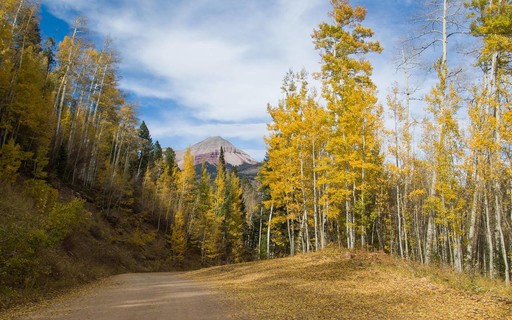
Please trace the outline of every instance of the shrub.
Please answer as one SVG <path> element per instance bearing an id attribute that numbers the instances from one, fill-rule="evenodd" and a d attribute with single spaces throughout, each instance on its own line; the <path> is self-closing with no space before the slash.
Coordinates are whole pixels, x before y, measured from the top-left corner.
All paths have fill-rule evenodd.
<path id="1" fill-rule="evenodd" d="M 48 237 L 48 245 L 53 246 L 61 242 L 69 235 L 85 222 L 86 218 L 84 207 L 84 201 L 79 199 L 75 199 L 65 204 L 57 203 L 50 212 L 45 222 L 45 227 Z"/>

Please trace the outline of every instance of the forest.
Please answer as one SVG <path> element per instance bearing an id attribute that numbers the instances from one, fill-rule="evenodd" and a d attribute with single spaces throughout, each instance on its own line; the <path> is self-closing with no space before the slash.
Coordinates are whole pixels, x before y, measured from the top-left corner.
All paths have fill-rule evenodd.
<path id="1" fill-rule="evenodd" d="M 192 154 L 188 151 L 181 169 L 177 166 L 174 151 L 151 139 L 150 131 L 119 86 L 118 57 L 109 38 L 100 48 L 89 38 L 85 21 L 77 17 L 70 33 L 59 44 L 50 38 L 41 39 L 37 4 L 21 0 L 5 0 L 0 3 L 0 237 L 0 279 L 3 295 L 14 295 L 19 290 L 38 289 L 60 281 L 64 274 L 71 273 L 78 257 L 74 249 L 87 238 L 101 239 L 107 246 L 123 244 L 146 254 L 150 247 L 157 251 L 150 270 L 171 270 L 278 257 L 319 250 L 332 246 L 378 250 L 423 263 L 449 266 L 460 272 L 483 274 L 509 283 L 512 246 L 512 111 L 511 102 L 512 4 L 506 0 L 433 1 L 423 19 L 429 30 L 406 41 L 399 66 L 404 78 L 391 89 L 386 101 L 378 101 L 369 56 L 383 51 L 370 28 L 363 26 L 367 10 L 343 0 L 333 0 L 329 19 L 312 31 L 312 42 L 321 57 L 320 71 L 312 74 L 321 84 L 320 93 L 311 85 L 307 71 L 287 73 L 282 84 L 282 98 L 277 105 L 268 104 L 267 154 L 256 181 L 249 181 L 226 167 L 221 150 L 215 178 L 204 167 L 197 175 Z M 438 54 L 431 66 L 437 80 L 421 100 L 425 103 L 424 120 L 412 119 L 410 111 L 415 90 L 408 82 L 415 61 L 428 47 Z M 461 80 L 447 53 L 453 34 L 462 33 L 477 47 L 471 55 L 475 72 L 469 81 Z M 116 265 L 116 255 L 98 259 Z M 453 20 L 462 14 L 465 24 Z M 460 121 L 460 114 L 466 114 L 468 121 Z M 392 127 L 385 126 L 385 119 L 392 120 Z M 82 274 L 79 282 L 90 278 Z"/>
<path id="2" fill-rule="evenodd" d="M 402 57 L 397 66 L 404 78 L 390 89 L 386 101 L 378 102 L 369 55 L 380 53 L 383 49 L 377 41 L 372 41 L 375 32 L 363 25 L 366 8 L 352 6 L 346 1 L 332 1 L 331 21 L 320 24 L 313 32 L 312 40 L 322 59 L 321 71 L 313 75 L 322 82 L 320 95 L 309 85 L 306 72 L 290 72 L 284 78 L 282 87 L 283 97 L 276 106 L 269 105 L 268 110 L 273 120 L 268 126 L 268 156 L 261 173 L 263 186 L 267 188 L 264 204 L 269 213 L 267 252 L 270 256 L 279 252 L 296 253 L 322 249 L 332 243 L 349 249 L 358 247 L 389 252 L 406 259 L 452 267 L 455 271 L 486 274 L 490 278 L 502 278 L 509 285 L 512 242 L 511 109 L 512 7 L 511 1 L 431 1 L 417 21 L 422 26 L 421 31 L 403 43 Z M 426 95 L 420 98 L 425 104 L 424 119 L 411 119 L 412 100 L 417 89 L 409 85 L 411 72 L 415 62 L 428 48 L 438 55 L 431 66 L 437 79 Z M 472 81 L 461 79 L 455 61 L 449 59 L 449 44 L 457 33 L 464 34 L 475 49 L 471 57 L 475 72 L 470 75 Z M 383 124 L 387 116 L 392 122 L 391 127 Z"/>
<path id="3" fill-rule="evenodd" d="M 253 233 L 247 221 L 256 209 L 254 186 L 246 179 L 240 179 L 235 169 L 227 170 L 221 155 L 214 181 L 204 166 L 200 176 L 196 175 L 193 156 L 187 152 L 182 169 L 178 168 L 173 148 L 161 148 L 159 141 L 154 141 L 145 122 L 137 118 L 137 111 L 119 87 L 118 57 L 109 39 L 99 49 L 91 39 L 83 19 L 77 17 L 70 33 L 58 44 L 52 38 L 41 39 L 37 3 L 20 0 L 9 0 L 0 2 L 0 195 L 0 280 L 2 284 L 0 306 L 7 306 L 25 291 L 49 290 L 84 282 L 111 273 L 136 271 L 184 269 L 253 259 L 254 247 Z"/>

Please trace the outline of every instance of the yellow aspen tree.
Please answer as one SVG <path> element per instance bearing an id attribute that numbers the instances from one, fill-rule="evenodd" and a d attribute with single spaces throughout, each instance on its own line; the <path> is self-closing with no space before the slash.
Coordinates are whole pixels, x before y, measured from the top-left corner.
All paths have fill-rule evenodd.
<path id="1" fill-rule="evenodd" d="M 481 91 L 476 93 L 474 108 L 482 108 L 484 111 L 474 110 L 475 114 L 482 113 L 487 123 L 475 122 L 476 128 L 488 129 L 487 140 L 481 143 L 475 138 L 475 153 L 484 156 L 489 175 L 477 176 L 479 189 L 474 189 L 480 191 L 482 188 L 484 202 L 483 207 L 487 227 L 488 263 L 490 277 L 494 277 L 496 272 L 495 267 L 494 254 L 495 250 L 501 254 L 503 266 L 503 272 L 506 283 L 510 285 L 510 259 L 507 253 L 507 237 L 504 228 L 506 224 L 505 205 L 509 200 L 501 190 L 511 188 L 510 177 L 510 159 L 502 156 L 510 145 L 510 135 L 508 131 L 510 125 L 506 120 L 510 119 L 510 57 L 512 50 L 512 34 L 511 30 L 512 4 L 508 1 L 474 0 L 469 3 L 469 7 L 472 11 L 475 18 L 471 26 L 471 31 L 474 36 L 482 38 L 483 43 L 478 63 L 484 72 Z M 475 237 L 473 223 L 470 227 L 470 236 Z M 477 210 L 472 210 L 471 214 L 477 214 Z M 474 198 L 478 196 L 475 191 Z M 469 240 L 473 243 L 473 239 Z"/>
<path id="2" fill-rule="evenodd" d="M 61 131 L 61 123 L 62 117 L 65 112 L 65 101 L 69 91 L 73 82 L 72 74 L 81 74 L 75 70 L 79 63 L 83 45 L 81 39 L 79 39 L 78 34 L 79 30 L 83 27 L 83 21 L 77 17 L 74 22 L 72 36 L 66 36 L 60 44 L 56 56 L 59 62 L 60 62 L 53 75 L 58 83 L 56 89 L 54 105 L 54 112 L 56 120 L 56 126 L 54 152 L 54 154 L 59 147 L 62 140 L 60 137 Z"/>
<path id="3" fill-rule="evenodd" d="M 451 264 L 455 270 L 461 272 L 463 267 L 462 262 L 462 238 L 464 231 L 462 220 L 462 211 L 465 207 L 460 180 L 462 172 L 461 168 L 462 150 L 461 138 L 455 114 L 460 105 L 458 94 L 454 90 L 453 85 L 449 84 L 448 77 L 447 65 L 440 60 L 436 65 L 439 83 L 426 98 L 428 106 L 427 110 L 431 113 L 433 120 L 426 129 L 432 134 L 432 140 L 425 147 L 431 159 L 430 165 L 433 173 L 432 188 L 426 203 L 428 211 L 430 212 L 429 223 L 430 228 L 435 228 L 435 224 L 439 225 L 437 239 L 440 257 L 444 263 Z M 427 242 L 427 248 L 425 260 L 428 264 L 432 257 L 433 251 L 428 251 L 430 247 Z M 433 230 L 429 229 L 428 234 L 433 235 Z M 427 241 L 435 241 L 427 238 Z"/>
<path id="4" fill-rule="evenodd" d="M 289 95 L 286 100 L 289 105 L 290 113 L 292 120 L 290 124 L 292 153 L 296 154 L 293 159 L 295 159 L 293 175 L 298 177 L 295 181 L 293 196 L 294 201 L 298 206 L 296 215 L 298 219 L 299 229 L 298 243 L 302 252 L 307 252 L 313 249 L 312 245 L 314 242 L 314 248 L 318 248 L 318 208 L 316 207 L 314 191 L 315 187 L 314 161 L 313 148 L 312 143 L 321 144 L 318 140 L 318 132 L 314 132 L 315 126 L 317 121 L 321 121 L 321 119 L 314 119 L 315 107 L 314 94 L 309 90 L 307 79 L 307 74 L 304 70 L 294 75 L 297 91 L 293 96 Z M 312 226 L 314 230 L 310 230 Z"/>
<path id="5" fill-rule="evenodd" d="M 269 259 L 273 257 L 273 250 L 271 250 L 271 244 L 273 235 L 272 232 L 272 228 L 274 208 L 274 201 L 272 198 L 269 182 L 267 179 L 272 176 L 269 172 L 273 170 L 269 165 L 268 146 L 267 148 L 267 152 L 260 168 L 257 178 L 260 184 L 259 189 L 261 195 L 262 207 L 260 213 L 260 222 L 259 243 L 259 247 L 258 251 L 260 255 L 260 258 L 267 257 L 265 258 Z M 262 254 L 261 246 L 263 234 L 262 235 L 263 215 L 264 210 L 268 210 L 268 217 L 266 223 L 265 242 L 265 255 Z M 268 139 L 265 136 L 264 139 Z"/>
<path id="6" fill-rule="evenodd" d="M 362 246 L 366 245 L 366 236 L 372 204 L 371 192 L 376 186 L 370 177 L 382 168 L 379 134 L 382 128 L 380 107 L 377 103 L 376 88 L 371 79 L 372 69 L 371 63 L 365 58 L 365 54 L 374 52 L 379 53 L 382 49 L 378 41 L 368 41 L 374 35 L 372 30 L 361 25 L 366 15 L 366 10 L 362 7 L 352 7 L 347 0 L 332 0 L 331 23 L 321 23 L 313 34 L 313 41 L 321 56 L 323 64 L 320 74 L 323 85 L 323 96 L 326 100 L 332 130 L 326 149 L 330 156 L 323 166 L 327 170 L 324 184 L 330 197 L 330 202 L 337 207 L 339 219 L 343 210 L 345 214 L 346 244 L 349 248 L 354 248 L 356 243 L 356 231 L 360 234 Z"/>
<path id="7" fill-rule="evenodd" d="M 176 188 L 177 182 L 175 179 L 179 171 L 172 175 L 169 172 L 170 168 L 166 167 L 165 168 L 158 178 L 155 183 L 154 197 L 152 201 L 152 205 L 151 209 L 154 216 L 157 212 L 157 230 L 166 230 L 170 222 L 170 217 L 174 215 L 176 211 L 175 210 Z M 163 229 L 162 227 L 162 223 L 165 223 Z"/>
<path id="8" fill-rule="evenodd" d="M 181 267 L 185 258 L 186 252 L 188 246 L 189 228 L 189 220 L 193 218 L 193 206 L 195 194 L 195 184 L 196 176 L 194 164 L 194 157 L 191 152 L 191 148 L 187 148 L 184 156 L 183 169 L 176 174 L 177 178 L 177 198 L 176 213 L 174 217 L 171 229 L 171 247 L 174 261 L 176 265 Z"/>
<path id="9" fill-rule="evenodd" d="M 9 0 L 1 2 L 0 6 L 0 145 L 2 146 L 8 143 L 11 138 L 11 133 L 13 129 L 12 118 L 10 114 L 12 110 L 8 108 L 8 104 L 11 100 L 10 96 L 11 84 L 14 76 L 15 62 L 15 52 L 12 45 L 15 30 L 12 24 L 19 2 L 14 0 Z"/>
<path id="10" fill-rule="evenodd" d="M 390 133 L 389 152 L 394 158 L 394 162 L 388 166 L 394 184 L 396 213 L 399 255 L 403 258 L 409 258 L 408 223 L 406 207 L 407 205 L 407 195 L 408 189 L 406 185 L 407 171 L 406 167 L 409 163 L 409 153 L 410 139 L 408 115 L 406 107 L 399 98 L 398 86 L 396 83 L 392 88 L 392 92 L 387 98 L 387 105 L 391 112 L 394 123 L 393 129 Z"/>
<path id="11" fill-rule="evenodd" d="M 183 267 L 183 261 L 184 263 L 187 247 L 187 236 L 185 230 L 185 221 L 183 212 L 179 209 L 176 213 L 173 224 L 171 230 L 171 235 L 170 239 L 172 255 L 175 266 L 179 267 Z"/>
<path id="12" fill-rule="evenodd" d="M 187 212 L 191 211 L 194 200 L 195 184 L 196 179 L 196 175 L 194 163 L 194 156 L 193 156 L 190 148 L 187 148 L 185 152 L 183 163 L 183 168 L 179 174 L 178 179 L 177 186 L 178 188 L 177 211 Z M 185 221 L 189 220 L 185 216 Z"/>
<path id="13" fill-rule="evenodd" d="M 301 134 L 302 118 L 300 111 L 305 89 L 305 74 L 295 74 L 290 71 L 283 80 L 282 90 L 285 96 L 279 103 L 277 107 L 268 106 L 267 110 L 273 121 L 267 125 L 270 135 L 264 139 L 267 145 L 268 159 L 266 164 L 267 170 L 264 170 L 262 175 L 265 184 L 269 186 L 272 201 L 268 202 L 273 210 L 273 222 L 276 227 L 284 223 L 286 224 L 286 232 L 288 239 L 289 254 L 294 256 L 296 241 L 295 230 L 296 221 L 302 221 L 300 225 L 299 240 L 305 252 L 307 247 L 305 243 L 307 239 L 304 235 L 307 228 L 307 208 L 305 204 L 303 180 L 304 175 L 300 168 L 304 166 L 304 155 L 302 151 L 303 143 Z"/>
<path id="14" fill-rule="evenodd" d="M 226 218 L 228 241 L 228 260 L 237 263 L 243 261 L 246 255 L 246 251 L 244 241 L 244 227 L 246 223 L 245 213 L 243 199 L 243 192 L 238 174 L 236 168 L 233 168 L 228 177 L 228 183 L 229 185 L 226 200 L 229 206 Z"/>
<path id="15" fill-rule="evenodd" d="M 201 263 L 204 265 L 206 261 L 206 244 L 211 226 L 215 224 L 215 222 L 209 214 L 211 206 L 211 177 L 207 170 L 205 162 L 203 162 L 201 168 L 201 176 L 198 184 L 196 197 L 197 208 L 195 217 L 192 222 L 192 240 L 194 245 L 198 247 L 201 253 Z"/>
<path id="16" fill-rule="evenodd" d="M 43 57 L 34 53 L 33 47 L 27 47 L 23 52 L 22 64 L 18 69 L 16 78 L 11 93 L 12 101 L 9 105 L 12 129 L 10 136 L 22 146 L 23 150 L 32 153 L 29 166 L 33 169 L 31 173 L 37 178 L 43 178 L 46 174 L 44 170 L 48 162 L 47 156 L 52 136 L 52 127 L 51 96 L 46 83 L 45 75 L 45 71 L 46 66 Z"/>
<path id="17" fill-rule="evenodd" d="M 326 213 L 327 206 L 321 205 L 322 190 L 319 183 L 320 175 L 318 167 L 323 158 L 326 157 L 325 148 L 328 138 L 329 129 L 328 126 L 328 115 L 326 110 L 317 102 L 315 94 L 308 93 L 307 83 L 303 83 L 301 91 L 301 100 L 302 100 L 300 112 L 302 119 L 299 131 L 300 132 L 301 144 L 298 150 L 301 170 L 301 183 L 304 211 L 308 210 L 312 212 L 313 220 L 313 237 L 315 250 L 323 249 L 326 245 L 326 225 L 328 216 Z M 305 213 L 305 221 L 308 220 Z M 311 238 L 308 234 L 307 239 Z"/>
<path id="18" fill-rule="evenodd" d="M 137 120 L 135 117 L 135 112 L 132 106 L 128 104 L 124 104 L 118 112 L 119 122 L 115 123 L 105 120 L 104 125 L 109 127 L 113 132 L 112 140 L 111 144 L 106 141 L 108 139 L 102 139 L 109 152 L 105 154 L 111 155 L 102 157 L 104 165 L 98 169 L 101 183 L 105 191 L 105 198 L 104 206 L 108 211 L 120 209 L 125 207 L 123 201 L 131 197 L 133 191 L 129 182 L 131 178 L 129 174 L 129 166 L 131 157 L 134 155 L 134 149 L 132 148 L 133 140 L 136 135 L 136 128 Z"/>
<path id="19" fill-rule="evenodd" d="M 177 211 L 182 211 L 184 215 L 185 233 L 186 231 L 187 239 L 190 235 L 191 229 L 191 224 L 196 212 L 196 205 L 195 201 L 196 197 L 196 190 L 197 186 L 196 183 L 197 177 L 196 173 L 194 156 L 192 155 L 191 150 L 187 150 L 184 155 L 183 170 L 182 170 L 178 180 L 178 189 L 179 193 L 177 207 Z"/>
<path id="20" fill-rule="evenodd" d="M 273 120 L 268 126 L 271 135 L 265 138 L 268 148 L 268 158 L 265 164 L 265 170 L 261 170 L 262 182 L 269 188 L 271 200 L 265 201 L 271 210 L 273 221 L 268 227 L 272 225 L 277 229 L 286 222 L 286 228 L 285 232 L 288 236 L 288 245 L 291 256 L 298 250 L 307 252 L 313 249 L 317 250 L 324 247 L 326 239 L 325 226 L 328 216 L 321 205 L 322 191 L 319 182 L 319 163 L 321 158 L 325 156 L 325 146 L 328 139 L 328 131 L 327 112 L 317 103 L 315 93 L 308 88 L 307 74 L 304 70 L 298 73 L 288 72 L 284 78 L 282 88 L 284 96 L 279 102 L 277 107 L 268 106 L 268 111 Z"/>
<path id="21" fill-rule="evenodd" d="M 152 178 L 150 169 L 146 170 L 146 171 L 142 180 L 142 186 L 140 202 L 141 202 L 142 210 L 145 212 L 152 213 L 150 217 L 152 220 L 153 216 L 154 210 L 152 210 L 154 207 L 155 188 L 156 188 L 155 182 Z"/>
<path id="22" fill-rule="evenodd" d="M 493 139 L 493 125 L 492 116 L 489 108 L 486 108 L 485 89 L 474 88 L 472 93 L 474 98 L 469 105 L 468 112 L 471 121 L 470 132 L 468 143 L 470 149 L 470 153 L 466 160 L 466 169 L 472 173 L 471 178 L 471 206 L 468 219 L 469 221 L 466 250 L 466 256 L 467 270 L 473 267 L 478 263 L 475 258 L 477 242 L 481 231 L 477 222 L 483 220 L 485 223 L 485 231 L 483 231 L 486 241 L 487 251 L 488 256 L 487 260 L 489 275 L 492 279 L 495 275 L 493 227 L 489 207 L 484 205 L 488 202 L 488 196 L 487 192 L 489 177 L 491 177 L 490 167 L 488 161 Z"/>
<path id="23" fill-rule="evenodd" d="M 221 148 L 217 166 L 217 174 L 214 182 L 211 201 L 211 207 L 207 214 L 207 219 L 209 223 L 208 228 L 208 236 L 205 240 L 205 254 L 207 263 L 219 263 L 223 259 L 225 259 L 226 249 L 226 207 L 227 173 L 225 165 L 224 154 L 222 148 Z"/>
<path id="24" fill-rule="evenodd" d="M 453 0 L 428 1 L 429 11 L 422 14 L 422 20 L 416 21 L 421 24 L 422 31 L 415 36 L 416 55 L 420 55 L 428 49 L 434 49 L 437 43 L 441 44 L 441 51 L 438 58 L 433 64 L 438 82 L 425 97 L 428 115 L 425 122 L 425 136 L 422 143 L 430 171 L 429 185 L 427 190 L 428 197 L 424 204 L 424 212 L 427 217 L 426 236 L 424 254 L 424 262 L 428 264 L 437 259 L 446 264 L 450 264 L 458 271 L 462 270 L 462 237 L 465 231 L 461 223 L 461 211 L 465 208 L 464 197 L 460 197 L 462 190 L 461 180 L 463 171 L 461 166 L 462 142 L 455 114 L 460 107 L 460 99 L 451 79 L 448 61 L 450 37 L 459 33 L 461 25 L 457 20 L 460 16 L 461 10 L 461 3 Z"/>
<path id="25" fill-rule="evenodd" d="M 53 132 L 51 109 L 52 99 L 51 95 L 52 85 L 46 78 L 46 71 L 48 67 L 48 61 L 41 51 L 40 40 L 37 17 L 37 7 L 22 1 L 5 1 L 0 6 L 0 30 L 0 82 L 0 148 L 12 139 L 25 153 L 23 164 L 19 167 L 24 169 L 25 173 L 37 178 L 42 178 L 46 176 L 45 168 L 48 162 L 48 149 Z"/>
<path id="26" fill-rule="evenodd" d="M 20 167 L 22 162 L 31 156 L 31 154 L 26 152 L 22 151 L 20 146 L 15 143 L 13 139 L 10 139 L 8 143 L 5 144 L 0 147 L 0 184 L 6 184 L 11 185 L 15 183 L 18 176 L 18 171 Z"/>

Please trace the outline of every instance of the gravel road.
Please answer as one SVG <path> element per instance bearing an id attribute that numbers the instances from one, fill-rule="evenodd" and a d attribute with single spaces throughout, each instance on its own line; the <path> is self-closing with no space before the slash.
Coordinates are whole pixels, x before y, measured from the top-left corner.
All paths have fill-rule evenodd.
<path id="1" fill-rule="evenodd" d="M 69 300 L 56 303 L 36 312 L 24 315 L 22 319 L 58 319 L 81 320 L 89 319 L 100 320 L 143 319 L 147 320 L 162 319 L 225 319 L 229 317 L 218 301 L 219 294 L 207 289 L 199 282 L 184 277 L 179 273 L 141 273 L 139 274 L 126 274 L 115 276 L 109 279 L 106 284 L 83 295 Z"/>

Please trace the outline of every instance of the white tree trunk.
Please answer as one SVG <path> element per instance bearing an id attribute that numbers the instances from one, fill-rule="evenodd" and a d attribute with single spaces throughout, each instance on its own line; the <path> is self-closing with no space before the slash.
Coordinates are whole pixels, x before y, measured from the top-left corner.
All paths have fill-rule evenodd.
<path id="1" fill-rule="evenodd" d="M 271 230 L 271 225 L 273 212 L 273 208 L 274 204 L 272 202 L 271 206 L 270 211 L 267 228 L 267 236 L 266 251 L 267 259 L 273 258 L 272 257 L 270 250 L 270 246 Z"/>

